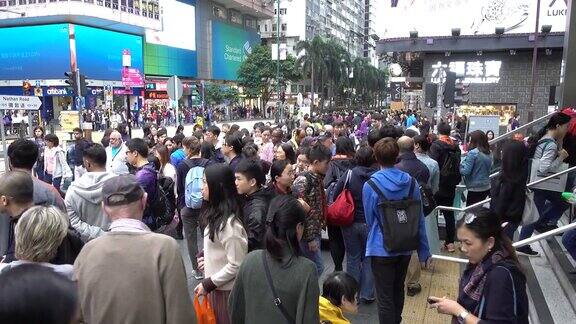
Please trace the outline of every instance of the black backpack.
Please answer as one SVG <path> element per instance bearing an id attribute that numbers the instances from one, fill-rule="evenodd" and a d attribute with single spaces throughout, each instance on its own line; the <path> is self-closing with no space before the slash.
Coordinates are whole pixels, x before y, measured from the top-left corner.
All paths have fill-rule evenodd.
<path id="1" fill-rule="evenodd" d="M 166 225 L 171 223 L 175 214 L 176 208 L 176 197 L 174 191 L 175 182 L 171 178 L 163 176 L 159 176 L 156 182 L 156 198 L 150 205 L 151 211 L 156 224 L 156 228 Z"/>
<path id="2" fill-rule="evenodd" d="M 460 160 L 461 156 L 460 152 L 457 148 L 456 150 L 450 150 L 447 152 L 445 160 L 440 169 L 441 184 L 444 186 L 456 186 L 460 183 L 461 179 L 460 166 Z"/>
<path id="3" fill-rule="evenodd" d="M 379 196 L 377 221 L 381 229 L 383 236 L 384 245 L 387 251 L 393 253 L 407 252 L 416 250 L 420 247 L 419 231 L 420 219 L 422 212 L 420 200 L 412 199 L 416 182 L 413 178 L 412 180 L 408 194 L 403 200 L 389 200 L 372 179 L 367 181 L 370 186 Z"/>

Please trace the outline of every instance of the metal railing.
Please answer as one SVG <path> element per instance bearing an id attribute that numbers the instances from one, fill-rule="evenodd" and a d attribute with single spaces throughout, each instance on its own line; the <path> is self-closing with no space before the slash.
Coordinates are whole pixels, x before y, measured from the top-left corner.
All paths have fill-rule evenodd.
<path id="1" fill-rule="evenodd" d="M 516 133 L 520 132 L 531 127 L 536 124 L 550 117 L 554 114 L 556 113 L 556 111 L 536 119 L 511 131 L 497 137 L 489 141 L 489 145 L 492 145 L 497 143 L 505 139 L 510 137 Z"/>
<path id="2" fill-rule="evenodd" d="M 517 242 L 513 243 L 514 248 L 522 247 L 547 238 L 576 228 L 576 223 L 572 223 L 553 230 L 533 236 Z M 437 210 L 445 210 L 450 211 L 465 212 L 474 208 L 481 206 L 486 203 L 491 201 L 491 197 L 487 199 L 463 208 L 459 208 L 446 206 L 437 206 L 433 212 Z M 564 170 L 554 174 L 527 184 L 527 188 L 549 180 L 556 177 L 576 170 L 576 166 Z M 432 255 L 433 259 L 462 263 L 468 263 L 468 260 L 463 258 L 452 257 L 441 255 Z"/>

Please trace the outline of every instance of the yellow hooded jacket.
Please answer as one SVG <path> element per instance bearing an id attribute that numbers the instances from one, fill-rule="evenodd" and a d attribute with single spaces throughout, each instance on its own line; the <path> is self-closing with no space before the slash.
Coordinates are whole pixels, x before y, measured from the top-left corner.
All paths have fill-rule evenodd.
<path id="1" fill-rule="evenodd" d="M 334 305 L 327 299 L 321 296 L 320 295 L 319 302 L 319 311 L 321 324 L 325 322 L 332 324 L 350 324 L 350 322 L 344 317 L 340 308 Z"/>

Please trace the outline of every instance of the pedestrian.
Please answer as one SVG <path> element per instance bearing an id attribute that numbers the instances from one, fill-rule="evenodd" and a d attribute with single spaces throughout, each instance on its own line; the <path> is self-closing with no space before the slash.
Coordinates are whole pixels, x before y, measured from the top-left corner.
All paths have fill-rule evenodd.
<path id="1" fill-rule="evenodd" d="M 129 172 L 127 165 L 126 154 L 127 156 L 127 147 L 123 141 L 120 132 L 116 131 L 112 131 L 109 136 L 109 145 L 106 149 L 106 154 L 107 158 L 106 165 L 106 170 L 115 174 L 120 175 L 128 174 Z"/>
<path id="2" fill-rule="evenodd" d="M 300 244 L 303 254 L 310 259 L 316 264 L 318 275 L 320 276 L 324 269 L 320 248 L 321 234 L 321 230 L 325 225 L 325 221 L 327 205 L 323 183 L 323 179 L 332 156 L 330 150 L 320 143 L 316 143 L 307 151 L 307 158 L 310 163 L 308 169 L 299 175 L 294 182 L 292 188 L 292 193 L 295 197 L 303 199 L 309 205 L 311 209 L 304 223 L 305 228 L 303 237 Z"/>
<path id="3" fill-rule="evenodd" d="M 217 324 L 227 324 L 232 322 L 228 312 L 228 298 L 232 289 L 238 270 L 248 251 L 248 239 L 241 207 L 240 198 L 236 190 L 234 174 L 230 167 L 224 164 L 209 165 L 205 170 L 205 178 L 202 189 L 203 198 L 206 203 L 201 215 L 204 226 L 203 256 L 199 260 L 200 269 L 204 271 L 205 277 L 196 287 L 194 291 L 196 295 L 207 295 L 215 313 Z"/>
<path id="4" fill-rule="evenodd" d="M 288 195 L 282 195 L 273 199 L 270 204 L 270 208 L 266 217 L 266 231 L 264 237 L 264 249 L 254 251 L 248 254 L 240 267 L 235 283 L 228 302 L 231 317 L 236 324 L 249 323 L 253 324 L 264 323 L 279 323 L 286 322 L 298 324 L 319 323 L 318 305 L 319 290 L 317 273 L 314 263 L 302 256 L 299 243 L 304 231 L 303 223 L 306 218 L 306 214 L 300 203 L 294 198 Z M 278 297 L 282 301 L 278 306 L 273 304 Z M 280 291 L 280 296 L 274 293 Z"/>
<path id="5" fill-rule="evenodd" d="M 78 307 L 78 293 L 74 282 L 44 266 L 36 264 L 23 264 L 0 274 L 0 317 L 5 324 L 15 324 L 19 323 L 34 324 L 51 324 L 74 323 L 80 322 Z"/>
<path id="6" fill-rule="evenodd" d="M 295 178 L 294 167 L 288 160 L 278 160 L 273 162 L 270 171 L 270 182 L 268 187 L 273 189 L 277 196 L 278 195 L 291 194 L 291 188 L 293 184 Z"/>
<path id="7" fill-rule="evenodd" d="M 560 112 L 551 116 L 546 126 L 542 128 L 536 136 L 530 139 L 531 145 L 529 155 L 532 155 L 532 163 L 539 160 L 539 166 L 536 171 L 539 176 L 547 176 L 551 174 L 559 172 L 561 164 L 569 155 L 567 151 L 562 148 L 562 141 L 567 132 L 571 117 L 565 114 Z M 519 240 L 525 239 L 531 236 L 535 230 L 542 233 L 555 229 L 558 225 L 555 225 L 565 211 L 569 206 L 567 202 L 562 199 L 561 192 L 534 188 L 534 201 L 539 213 L 539 217 L 537 221 L 531 224 L 526 224 L 522 227 Z M 526 245 L 517 249 L 519 253 L 531 256 L 537 256 L 538 252 L 532 250 L 530 246 Z M 560 188 L 562 192 L 566 188 Z"/>
<path id="8" fill-rule="evenodd" d="M 173 144 L 173 148 L 171 149 L 167 146 L 169 148 L 170 152 L 170 162 L 174 167 L 178 167 L 178 166 L 182 160 L 186 159 L 182 146 L 182 142 L 185 137 L 186 136 L 182 133 L 177 133 L 171 140 Z"/>
<path id="9" fill-rule="evenodd" d="M 452 206 L 455 198 L 455 189 L 461 180 L 460 167 L 459 169 L 461 152 L 457 144 L 450 136 L 451 129 L 449 124 L 442 122 L 437 127 L 439 135 L 437 140 L 433 141 L 431 145 L 429 155 L 432 159 L 436 160 L 440 168 L 440 173 L 439 190 L 434 196 L 436 203 L 440 206 Z M 455 251 L 454 243 L 455 233 L 455 226 L 454 211 L 443 210 L 441 212 L 444 217 L 446 226 L 446 231 L 444 247 L 447 251 L 451 253 Z"/>
<path id="10" fill-rule="evenodd" d="M 327 171 L 323 181 L 324 188 L 326 189 L 326 197 L 328 205 L 332 204 L 336 198 L 335 189 L 339 179 L 346 178 L 346 174 L 357 164 L 354 158 L 355 153 L 353 141 L 349 137 L 342 136 L 337 138 L 336 143 L 336 153 L 329 163 Z M 335 266 L 334 271 L 342 271 L 344 266 L 342 266 L 345 254 L 345 249 L 344 240 L 342 234 L 342 228 L 331 224 L 327 224 L 328 238 L 329 236 L 330 252 Z"/>
<path id="11" fill-rule="evenodd" d="M 75 160 L 74 158 L 75 163 L 73 172 L 74 176 L 74 180 L 80 178 L 86 171 L 83 166 L 83 153 L 86 148 L 90 145 L 90 141 L 84 138 L 83 131 L 79 128 L 74 128 L 73 131 L 74 138 L 75 154 Z"/>
<path id="12" fill-rule="evenodd" d="M 512 242 L 514 239 L 514 235 L 521 223 L 526 201 L 526 184 L 529 172 L 529 167 L 528 150 L 524 143 L 514 140 L 510 140 L 504 144 L 502 152 L 502 166 L 498 177 L 494 181 L 491 190 L 490 210 L 499 217 L 502 223 L 507 223 L 503 230 L 507 236 Z"/>
<path id="13" fill-rule="evenodd" d="M 67 235 L 68 221 L 66 216 L 62 211 L 55 207 L 50 207 L 36 206 L 28 209 L 19 217 L 14 229 L 15 247 L 15 260 L 7 264 L 1 271 L 2 273 L 20 265 L 33 263 L 41 265 L 50 269 L 72 280 L 73 266 L 70 264 L 54 264 L 50 263 L 56 256 L 58 249 Z"/>
<path id="14" fill-rule="evenodd" d="M 207 128 L 205 133 L 204 134 L 204 141 L 210 143 L 214 146 L 215 150 L 215 155 L 214 160 L 218 163 L 224 163 L 225 161 L 224 155 L 221 149 L 221 146 L 219 142 L 219 138 L 221 133 L 220 129 L 217 126 L 213 125 Z"/>
<path id="15" fill-rule="evenodd" d="M 342 227 L 342 234 L 344 242 L 346 256 L 346 272 L 352 276 L 360 286 L 358 300 L 367 304 L 375 301 L 373 276 L 369 258 L 366 255 L 366 243 L 369 229 L 367 225 L 363 205 L 363 187 L 365 183 L 378 169 L 373 150 L 368 146 L 363 146 L 358 149 L 355 156 L 356 166 L 351 169 L 351 174 L 347 188 L 350 192 L 354 201 L 354 221 L 349 227 Z M 344 188 L 347 177 L 341 177 L 335 189 L 334 195 L 338 196 Z"/>
<path id="16" fill-rule="evenodd" d="M 277 148 L 274 156 L 274 160 L 287 160 L 292 164 L 296 164 L 296 155 L 292 145 L 288 143 L 281 143 L 283 144 L 279 144 Z"/>
<path id="17" fill-rule="evenodd" d="M 368 182 L 363 187 L 363 205 L 369 232 L 367 241 L 366 254 L 370 258 L 376 291 L 376 297 L 378 301 L 378 311 L 380 323 L 401 323 L 404 304 L 404 284 L 412 252 L 412 250 L 391 252 L 381 225 L 384 217 L 378 207 L 380 203 L 393 200 L 411 199 L 417 201 L 421 200 L 420 191 L 410 175 L 394 167 L 398 157 L 399 151 L 398 145 L 393 138 L 384 138 L 376 143 L 374 147 L 374 155 L 381 169 L 373 174 Z M 421 209 L 416 211 L 421 215 L 413 215 L 405 214 L 413 221 L 418 221 L 418 230 L 417 237 L 405 237 L 403 241 L 410 240 L 410 246 L 417 247 L 418 256 L 422 266 L 429 267 L 431 261 L 423 213 Z"/>
<path id="18" fill-rule="evenodd" d="M 45 175 L 44 170 L 44 151 L 46 144 L 44 137 L 45 133 L 44 128 L 40 126 L 36 126 L 33 133 L 34 135 L 34 142 L 37 146 L 37 151 L 38 149 L 39 154 L 38 158 L 34 167 L 34 172 L 39 179 L 43 180 Z"/>
<path id="19" fill-rule="evenodd" d="M 527 324 L 529 304 L 526 289 L 526 277 L 522 271 L 515 251 L 510 241 L 502 231 L 501 225 L 498 217 L 484 208 L 480 208 L 467 213 L 462 220 L 458 230 L 458 237 L 462 243 L 462 250 L 468 258 L 469 262 L 460 280 L 459 292 L 457 301 L 438 297 L 429 297 L 432 303 L 430 308 L 436 308 L 439 313 L 450 315 L 460 323 L 469 323 L 490 322 Z"/>
<path id="20" fill-rule="evenodd" d="M 468 147 L 468 154 L 462 160 L 460 164 L 460 172 L 463 177 L 467 190 L 466 205 L 470 206 L 486 199 L 490 192 L 490 173 L 492 165 L 492 157 L 486 134 L 482 130 L 477 130 L 469 134 L 470 140 Z"/>
<path id="21" fill-rule="evenodd" d="M 103 208 L 111 221 L 109 233 L 87 243 L 74 264 L 74 278 L 78 285 L 82 321 L 92 323 L 195 323 L 195 317 L 191 308 L 192 303 L 187 288 L 185 269 L 177 242 L 169 236 L 153 233 L 142 221 L 147 199 L 147 195 L 134 175 L 122 175 L 110 179 L 105 182 L 102 189 Z M 145 254 L 141 248 L 146 247 Z"/>
<path id="22" fill-rule="evenodd" d="M 134 175 L 144 190 L 147 194 L 147 203 L 142 220 L 150 229 L 155 230 L 161 225 L 157 223 L 156 218 L 160 215 L 154 215 L 152 208 L 153 204 L 156 202 L 158 194 L 157 189 L 157 171 L 153 162 L 149 162 L 147 158 L 149 153 L 148 147 L 145 141 L 139 138 L 132 138 L 127 144 L 127 161 L 135 170 Z"/>
<path id="23" fill-rule="evenodd" d="M 46 145 L 44 153 L 44 157 L 45 181 L 50 184 L 52 184 L 57 191 L 61 192 L 61 186 L 65 178 L 67 182 L 72 180 L 73 174 L 66 160 L 64 150 L 59 145 L 59 138 L 53 134 L 49 134 L 45 136 Z"/>
<path id="24" fill-rule="evenodd" d="M 239 134 L 231 133 L 225 137 L 225 141 L 222 146 L 222 152 L 228 162 L 228 164 L 233 171 L 235 171 L 237 166 L 243 158 L 241 154 L 242 153 L 243 143 L 241 138 Z"/>
<path id="25" fill-rule="evenodd" d="M 159 159 L 160 163 L 159 176 L 166 177 L 172 179 L 176 184 L 176 168 L 171 164 L 170 159 L 170 153 L 168 149 L 165 145 L 161 144 L 157 144 L 154 149 L 154 155 Z"/>
<path id="26" fill-rule="evenodd" d="M 344 313 L 356 314 L 358 310 L 358 283 L 352 276 L 345 272 L 334 272 L 325 279 L 323 285 L 322 294 L 319 301 L 319 305 L 320 323 L 348 324 L 351 322 L 344 317 Z"/>

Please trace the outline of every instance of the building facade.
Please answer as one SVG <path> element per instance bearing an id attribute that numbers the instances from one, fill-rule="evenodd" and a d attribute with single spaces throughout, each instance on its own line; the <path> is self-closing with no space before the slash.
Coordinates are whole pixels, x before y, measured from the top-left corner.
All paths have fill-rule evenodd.
<path id="1" fill-rule="evenodd" d="M 271 5 L 261 0 L 80 0 L 0 0 L 0 36 L 4 40 L 0 46 L 0 94 L 23 95 L 23 81 L 27 81 L 35 87 L 34 94 L 42 97 L 42 113 L 45 118 L 50 119 L 58 116 L 59 111 L 75 106 L 76 101 L 65 83 L 65 72 L 79 69 L 81 74 L 87 76 L 88 86 L 87 95 L 81 99 L 83 107 L 92 108 L 107 104 L 106 94 L 118 97 L 129 97 L 128 101 L 121 101 L 136 110 L 146 104 L 146 100 L 159 100 L 167 104 L 166 79 L 174 74 L 184 80 L 185 96 L 180 103 L 187 106 L 192 104 L 193 95 L 192 90 L 202 80 L 235 81 L 237 70 L 254 45 L 261 43 L 257 30 L 258 20 L 272 18 Z M 143 83 L 126 91 L 126 82 L 123 78 L 123 56 L 127 50 L 130 56 L 130 67 L 144 79 Z"/>

